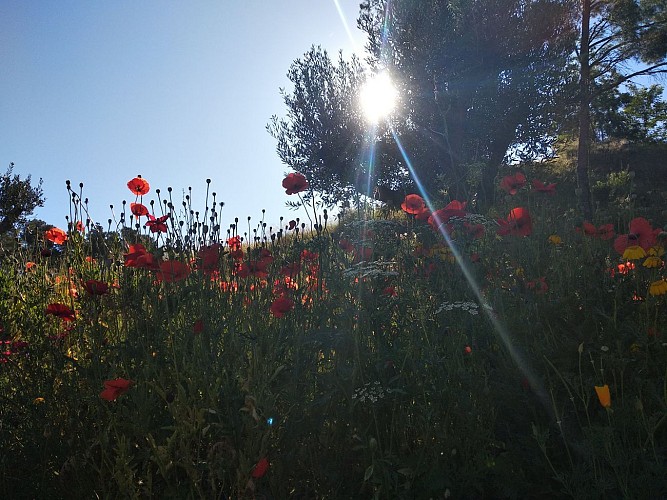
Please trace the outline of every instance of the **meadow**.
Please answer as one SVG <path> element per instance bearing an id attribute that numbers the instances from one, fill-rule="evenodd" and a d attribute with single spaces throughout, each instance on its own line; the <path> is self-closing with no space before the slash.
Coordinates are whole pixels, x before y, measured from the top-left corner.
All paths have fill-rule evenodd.
<path id="1" fill-rule="evenodd" d="M 379 498 L 402 499 L 489 498 L 664 498 L 667 494 L 667 284 L 663 260 L 667 238 L 661 207 L 636 204 L 631 171 L 607 176 L 599 190 L 606 197 L 594 221 L 581 220 L 569 195 L 575 188 L 551 172 L 529 168 L 508 170 L 498 182 L 498 204 L 484 214 L 476 212 L 472 200 L 438 199 L 431 208 L 418 193 L 409 193 L 398 210 L 381 212 L 372 204 L 349 210 L 336 221 L 308 204 L 277 229 L 249 218 L 224 226 L 222 205 L 208 189 L 198 212 L 190 190 L 184 200 L 174 200 L 139 177 L 127 182 L 133 198 L 103 232 L 89 222 L 84 194 L 68 185 L 71 197 L 67 229 L 52 228 L 3 257 L 0 273 L 0 498 L 135 498 L 304 499 Z M 291 173 L 282 185 L 294 200 L 308 189 L 307 178 Z"/>

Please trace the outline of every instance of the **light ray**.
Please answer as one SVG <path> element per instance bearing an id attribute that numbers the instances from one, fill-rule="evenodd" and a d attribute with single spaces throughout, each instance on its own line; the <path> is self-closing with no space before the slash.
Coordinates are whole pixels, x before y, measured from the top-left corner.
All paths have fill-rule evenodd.
<path id="1" fill-rule="evenodd" d="M 489 305 L 481 291 L 481 289 L 456 246 L 445 229 L 444 223 L 437 229 L 446 242 L 471 289 L 488 319 L 491 323 L 497 335 L 503 343 L 516 365 L 528 380 L 531 386 L 546 408 L 549 408 L 549 401 L 545 390 L 527 361 L 515 347 L 506 328 L 497 317 L 493 308 Z M 435 209 L 430 198 L 424 188 L 398 136 L 392 128 L 391 133 L 414 181 L 429 210 L 434 213 Z"/>

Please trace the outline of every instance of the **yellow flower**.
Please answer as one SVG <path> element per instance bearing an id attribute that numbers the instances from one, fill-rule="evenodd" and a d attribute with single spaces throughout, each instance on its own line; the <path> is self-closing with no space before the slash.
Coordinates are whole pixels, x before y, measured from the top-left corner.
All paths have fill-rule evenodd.
<path id="1" fill-rule="evenodd" d="M 622 258 L 625 260 L 633 260 L 640 259 L 646 257 L 646 252 L 642 247 L 637 245 L 629 246 L 625 249 Z"/>
<path id="2" fill-rule="evenodd" d="M 649 289 L 649 295 L 656 296 L 663 295 L 667 294 L 667 283 L 664 279 L 660 279 L 651 283 Z"/>
<path id="3" fill-rule="evenodd" d="M 597 394 L 600 404 L 605 408 L 611 408 L 611 399 L 609 387 L 606 383 L 605 385 L 601 386 L 595 386 L 595 390 Z"/>
<path id="4" fill-rule="evenodd" d="M 665 253 L 665 252 L 664 248 L 660 245 L 657 245 L 650 247 L 648 251 L 648 255 L 653 256 L 662 257 Z"/>
<path id="5" fill-rule="evenodd" d="M 659 256 L 654 255 L 650 255 L 650 251 L 649 250 L 649 255 L 646 259 L 643 264 L 644 267 L 651 268 L 658 268 L 662 266 L 662 261 Z"/>
<path id="6" fill-rule="evenodd" d="M 562 242 L 562 238 L 559 236 L 554 234 L 549 236 L 548 239 L 549 242 L 554 245 L 560 245 Z"/>

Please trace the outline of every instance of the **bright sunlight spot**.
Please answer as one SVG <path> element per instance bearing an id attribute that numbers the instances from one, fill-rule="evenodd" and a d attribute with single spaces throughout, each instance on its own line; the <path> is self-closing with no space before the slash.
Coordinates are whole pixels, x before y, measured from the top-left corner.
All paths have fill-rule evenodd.
<path id="1" fill-rule="evenodd" d="M 370 77 L 363 86 L 360 93 L 360 104 L 365 116 L 370 122 L 375 123 L 387 116 L 392 112 L 396 104 L 397 96 L 397 91 L 392 82 L 388 74 L 383 72 Z"/>

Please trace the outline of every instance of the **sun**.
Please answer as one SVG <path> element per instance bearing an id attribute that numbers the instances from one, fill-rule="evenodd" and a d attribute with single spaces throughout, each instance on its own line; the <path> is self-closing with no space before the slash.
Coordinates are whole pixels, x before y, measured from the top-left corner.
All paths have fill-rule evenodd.
<path id="1" fill-rule="evenodd" d="M 389 74 L 385 72 L 381 72 L 372 76 L 366 80 L 361 89 L 359 97 L 361 108 L 367 120 L 372 123 L 376 123 L 390 114 L 396 106 L 397 98 L 397 91 L 391 80 Z"/>

